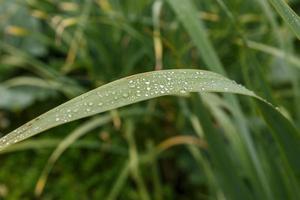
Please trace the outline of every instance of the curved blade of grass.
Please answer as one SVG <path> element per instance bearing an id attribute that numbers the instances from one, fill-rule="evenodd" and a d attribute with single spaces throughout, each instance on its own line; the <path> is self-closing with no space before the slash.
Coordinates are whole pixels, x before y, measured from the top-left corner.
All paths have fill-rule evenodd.
<path id="1" fill-rule="evenodd" d="M 123 78 L 105 85 L 79 96 L 57 107 L 36 118 L 10 133 L 0 139 L 0 151 L 13 144 L 35 135 L 56 126 L 72 121 L 131 104 L 152 98 L 169 95 L 181 95 L 190 92 L 218 92 L 233 93 L 251 96 L 264 101 L 263 99 L 256 95 L 251 91 L 220 75 L 209 71 L 185 69 L 179 70 L 166 70 L 143 73 Z M 296 140 L 299 136 L 296 130 L 292 129 L 289 133 L 293 135 L 286 134 L 285 137 L 294 140 L 295 145 L 290 145 L 285 142 L 280 140 L 280 135 L 284 133 L 279 129 L 275 135 L 279 140 L 280 145 L 285 149 L 293 149 L 296 156 L 299 151 L 295 146 L 300 140 Z M 287 156 L 289 163 L 295 163 L 292 160 L 295 156 Z M 290 122 L 286 121 L 286 126 L 291 126 Z M 300 171 L 293 167 L 295 172 Z M 280 121 L 276 123 L 280 124 Z"/>
<path id="2" fill-rule="evenodd" d="M 10 145 L 18 142 L 56 126 L 82 118 L 141 101 L 161 96 L 170 95 L 177 95 L 184 94 L 188 92 L 197 92 L 201 91 L 206 92 L 220 92 L 237 93 L 260 98 L 253 93 L 253 92 L 218 74 L 212 72 L 199 70 L 188 70 L 167 70 L 150 72 L 139 74 L 124 78 L 118 80 L 105 85 L 79 96 L 41 115 L 0 139 L 0 150 Z"/>
<path id="3" fill-rule="evenodd" d="M 299 40 L 300 38 L 300 19 L 298 15 L 294 12 L 284 0 L 270 0 L 270 1 L 275 8 L 279 14 L 283 19 L 289 26 L 295 34 Z"/>

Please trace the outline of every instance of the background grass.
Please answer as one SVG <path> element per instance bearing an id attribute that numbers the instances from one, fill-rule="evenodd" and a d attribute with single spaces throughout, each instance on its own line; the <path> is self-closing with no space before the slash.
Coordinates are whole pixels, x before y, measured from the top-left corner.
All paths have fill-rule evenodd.
<path id="1" fill-rule="evenodd" d="M 230 95 L 206 94 L 177 97 L 165 97 L 139 103 L 90 118 L 77 121 L 56 128 L 12 147 L 0 155 L 0 199 L 103 199 L 284 199 L 300 199 L 300 182 L 299 137 L 300 117 L 299 34 L 299 0 L 290 0 L 287 5 L 281 0 L 217 0 L 213 1 L 173 0 L 126 0 L 104 0 L 66 1 L 44 0 L 39 1 L 1 0 L 0 5 L 0 130 L 1 136 L 50 109 L 78 95 L 119 78 L 142 72 L 164 69 L 193 67 L 218 72 L 246 86 L 277 106 L 284 114 L 286 118 L 249 98 Z"/>

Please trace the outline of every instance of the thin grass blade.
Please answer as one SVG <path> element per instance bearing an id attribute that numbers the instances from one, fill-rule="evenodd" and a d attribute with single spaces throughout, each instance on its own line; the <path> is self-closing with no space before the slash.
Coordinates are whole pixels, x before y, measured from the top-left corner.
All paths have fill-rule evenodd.
<path id="1" fill-rule="evenodd" d="M 300 18 L 289 6 L 284 0 L 270 0 L 270 1 L 279 14 L 283 19 L 289 26 L 293 32 L 294 32 L 298 39 L 300 39 Z"/>

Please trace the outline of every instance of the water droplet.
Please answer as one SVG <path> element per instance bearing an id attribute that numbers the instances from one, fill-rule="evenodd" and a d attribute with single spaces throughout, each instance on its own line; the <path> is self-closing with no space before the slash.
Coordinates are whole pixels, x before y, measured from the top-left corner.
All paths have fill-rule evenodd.
<path id="1" fill-rule="evenodd" d="M 183 94 L 187 93 L 185 89 L 182 89 L 181 88 L 180 93 Z"/>
<path id="2" fill-rule="evenodd" d="M 92 110 L 89 108 L 87 108 L 86 111 L 89 112 Z"/>
<path id="3" fill-rule="evenodd" d="M 98 106 L 102 106 L 103 104 L 104 103 L 100 102 L 99 101 Z"/>
<path id="4" fill-rule="evenodd" d="M 129 96 L 128 93 L 123 93 L 122 97 L 123 96 L 125 98 L 127 98 Z"/>
<path id="5" fill-rule="evenodd" d="M 55 121 L 59 121 L 60 119 L 61 118 L 56 118 Z"/>
<path id="6" fill-rule="evenodd" d="M 134 82 L 135 81 L 131 80 L 129 82 L 129 87 L 134 88 L 135 87 Z"/>
<path id="7" fill-rule="evenodd" d="M 92 106 L 94 104 L 91 102 L 90 101 L 89 106 Z"/>

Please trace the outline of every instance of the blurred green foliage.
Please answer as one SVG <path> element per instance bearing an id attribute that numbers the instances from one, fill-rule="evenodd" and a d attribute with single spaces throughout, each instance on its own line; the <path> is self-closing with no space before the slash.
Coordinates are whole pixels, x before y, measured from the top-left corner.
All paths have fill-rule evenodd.
<path id="1" fill-rule="evenodd" d="M 0 137 L 31 119 L 68 100 L 91 89 L 120 78 L 141 72 L 163 69 L 184 68 L 194 68 L 207 69 L 225 74 L 230 78 L 246 86 L 278 106 L 299 132 L 300 122 L 299 40 L 267 0 L 217 0 L 213 1 L 173 0 L 75 0 L 71 1 L 47 0 L 0 0 Z M 104 114 L 70 123 L 53 129 L 20 144 L 0 155 L 0 199 L 140 199 L 144 200 L 181 199 L 298 199 L 300 174 L 292 170 L 293 164 L 282 155 L 291 153 L 279 146 L 263 118 L 264 110 L 247 97 L 206 94 L 200 97 L 164 97 L 140 103 Z M 55 148 L 70 135 L 95 120 L 107 118 L 107 122 L 93 126 L 74 141 L 48 170 L 48 180 L 41 176 L 50 165 L 48 160 Z M 276 131 L 289 134 L 290 128 L 275 114 L 269 113 L 275 120 L 267 120 L 271 127 L 278 122 L 281 127 L 273 127 Z M 300 13 L 300 1 L 292 0 L 288 3 L 296 13 Z M 300 162 L 295 159 L 295 166 Z"/>

